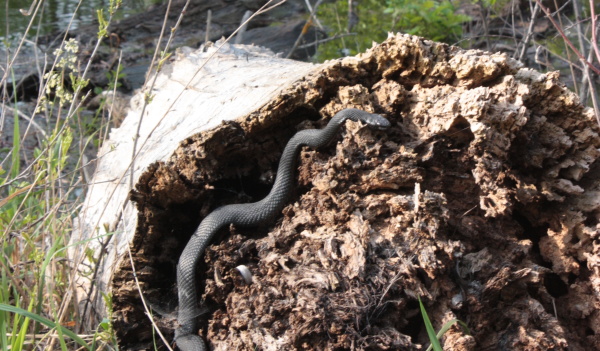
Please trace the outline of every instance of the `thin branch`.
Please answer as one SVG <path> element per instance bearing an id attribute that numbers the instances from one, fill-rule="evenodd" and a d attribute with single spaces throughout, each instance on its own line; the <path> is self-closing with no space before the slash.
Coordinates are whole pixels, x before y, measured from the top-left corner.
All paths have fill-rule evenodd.
<path id="1" fill-rule="evenodd" d="M 330 41 L 339 39 L 344 37 L 357 35 L 357 33 L 352 32 L 350 33 L 344 33 L 340 34 L 327 38 L 319 40 L 314 41 L 310 43 L 304 44 L 297 47 L 300 49 L 304 49 L 313 46 L 319 45 Z"/>
<path id="2" fill-rule="evenodd" d="M 168 39 L 162 54 L 163 58 L 160 60 L 151 84 L 146 90 L 146 91 L 150 92 L 154 86 L 158 77 L 158 73 L 160 72 L 162 62 L 167 59 L 167 52 L 178 28 L 185 14 L 190 1 L 191 0 L 187 0 L 182 9 L 175 25 L 171 30 L 171 33 Z M 148 99 L 149 95 L 148 94 L 144 101 L 144 102 L 137 126 L 136 132 L 134 136 L 134 141 L 132 149 L 132 157 L 130 167 L 131 170 L 129 180 L 129 185 L 130 189 L 133 189 L 133 170 L 135 167 L 135 161 L 140 130 L 148 103 Z M 163 34 L 166 27 L 168 16 L 172 2 L 172 0 L 169 0 L 164 19 L 158 43 L 148 72 L 150 72 L 158 55 Z M 146 88 L 147 79 L 143 87 Z"/>
<path id="3" fill-rule="evenodd" d="M 525 56 L 529 42 L 533 34 L 534 25 L 536 20 L 539 13 L 540 8 L 538 3 L 536 3 L 534 7 L 529 26 L 527 33 L 522 43 L 522 49 L 520 54 L 518 60 L 522 62 Z"/>
<path id="4" fill-rule="evenodd" d="M 591 27 L 592 35 L 592 45 L 594 49 L 594 51 L 596 55 L 596 60 L 599 64 L 600 62 L 600 50 L 598 46 L 597 34 L 600 30 L 600 26 L 598 26 L 597 21 L 596 23 L 597 19 L 595 13 L 595 5 L 594 0 L 590 0 L 591 17 L 592 29 Z"/>
<path id="5" fill-rule="evenodd" d="M 140 286 L 137 276 L 133 259 L 131 252 L 131 246 L 127 244 L 127 249 L 132 271 L 133 278 L 134 278 L 139 295 L 145 310 L 147 316 L 152 324 L 153 327 L 161 339 L 168 350 L 173 351 L 169 343 L 160 330 L 160 329 L 156 324 L 153 317 L 151 312 L 147 304 Z"/>
<path id="6" fill-rule="evenodd" d="M 572 0 L 573 7 L 575 18 L 575 30 L 577 35 L 577 39 L 579 44 L 579 49 L 582 54 L 582 56 L 586 56 L 586 49 L 581 20 L 580 9 L 581 5 L 578 0 Z M 588 67 L 584 65 L 583 74 L 583 78 L 581 82 L 581 89 L 579 95 L 581 101 L 583 105 L 586 105 L 587 95 L 587 84 L 590 79 L 590 72 Z"/>
<path id="7" fill-rule="evenodd" d="M 323 25 L 320 22 L 316 16 L 315 15 L 314 20 L 315 23 L 319 28 L 320 29 L 324 31 L 325 29 Z M 311 12 L 312 14 L 313 10 L 312 5 L 311 5 L 309 0 L 305 0 L 305 4 L 310 14 Z"/>
<path id="8" fill-rule="evenodd" d="M 491 50 L 491 43 L 489 37 L 490 31 L 489 33 L 488 18 L 488 13 L 487 8 L 486 8 L 481 0 L 478 0 L 477 3 L 482 14 L 481 19 L 482 17 L 482 22 L 484 29 L 484 36 L 486 43 L 488 52 L 489 51 Z"/>
<path id="9" fill-rule="evenodd" d="M 235 38 L 234 43 L 235 44 L 240 44 L 247 29 L 247 21 L 253 13 L 251 11 L 247 10 L 244 14 L 242 18 L 239 31 Z"/>
<path id="10" fill-rule="evenodd" d="M 0 81 L 0 85 L 6 81 L 14 63 L 15 62 L 26 39 L 28 33 L 31 28 L 36 15 L 44 1 L 40 1 L 35 8 L 33 15 L 30 20 L 22 38 L 19 43 L 14 55 L 7 66 L 3 76 Z M 8 26 L 8 20 L 7 23 Z"/>
<path id="11" fill-rule="evenodd" d="M 545 51 L 554 57 L 557 58 L 567 64 L 571 64 L 572 66 L 580 71 L 584 71 L 582 66 L 572 62 L 569 59 L 555 53 L 539 43 L 535 42 L 538 46 L 536 50 L 536 55 L 535 62 L 545 67 L 549 67 L 553 69 L 551 65 L 545 62 L 543 62 L 538 58 L 539 54 L 539 51 L 543 49 Z M 575 79 L 575 77 L 572 78 Z"/>
<path id="12" fill-rule="evenodd" d="M 30 123 L 35 129 L 45 137 L 43 138 L 47 138 L 47 135 L 45 131 L 33 118 L 26 115 L 18 109 L 16 108 L 11 107 L 3 103 L 0 103 L 3 109 L 7 109 L 11 110 L 17 114 L 20 118 L 24 119 Z M 27 129 L 26 132 L 27 134 Z"/>
<path id="13" fill-rule="evenodd" d="M 593 77 L 588 76 L 588 81 L 587 81 L 590 91 L 590 96 L 592 100 L 592 104 L 598 124 L 600 125 L 600 104 L 598 100 L 598 95 L 596 87 L 593 80 Z M 590 50 L 588 58 L 591 62 L 592 58 L 592 50 Z"/>
<path id="14" fill-rule="evenodd" d="M 155 50 L 149 66 L 150 68 L 148 70 L 145 78 L 144 87 L 145 88 L 149 80 L 152 70 L 151 68 L 154 67 L 157 58 L 160 52 L 160 47 L 164 34 L 165 30 L 167 26 L 168 17 L 172 3 L 172 0 L 168 0 L 167 6 L 163 20 L 163 22 Z M 184 10 L 187 5 L 187 3 L 184 6 Z M 175 34 L 172 31 L 171 35 Z"/>
<path id="15" fill-rule="evenodd" d="M 600 69 L 596 67 L 589 62 L 587 60 L 576 48 L 553 18 L 548 8 L 541 4 L 540 0 L 535 0 L 539 5 L 553 25 L 559 33 L 565 42 L 576 54 L 581 61 L 596 73 L 600 75 Z"/>
<path id="16" fill-rule="evenodd" d="M 312 9 L 309 18 L 300 33 L 294 44 L 286 56 L 286 58 L 290 58 L 291 56 L 297 48 L 304 35 L 308 32 L 309 29 L 316 17 L 316 12 L 319 6 L 322 2 L 322 0 L 318 0 Z"/>
<path id="17" fill-rule="evenodd" d="M 208 9 L 207 14 L 207 18 L 205 34 L 205 43 L 209 42 L 210 38 L 210 29 L 212 18 L 212 13 L 211 9 Z"/>
<path id="18" fill-rule="evenodd" d="M 574 83 L 577 81 L 573 61 L 571 57 L 572 53 L 571 54 L 570 50 L 566 50 L 566 53 L 568 61 L 567 61 L 573 82 L 573 87 L 575 91 L 575 93 L 579 95 L 579 85 Z M 562 28 L 564 28 L 562 17 L 564 16 L 558 16 L 558 20 L 561 27 Z M 558 5 L 557 0 L 554 0 L 555 7 L 558 8 Z M 562 6 L 558 11 L 564 7 L 568 2 L 565 2 L 565 5 Z"/>

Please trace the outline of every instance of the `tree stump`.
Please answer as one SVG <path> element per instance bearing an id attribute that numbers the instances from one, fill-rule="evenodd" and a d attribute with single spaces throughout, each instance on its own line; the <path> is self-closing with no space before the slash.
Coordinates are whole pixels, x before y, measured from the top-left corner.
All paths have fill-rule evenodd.
<path id="1" fill-rule="evenodd" d="M 175 270 L 180 253 L 202 218 L 220 205 L 261 200 L 270 190 L 280 155 L 288 139 L 299 129 L 320 128 L 339 110 L 353 107 L 384 114 L 394 125 L 388 131 L 374 131 L 349 121 L 334 143 L 321 150 L 301 151 L 295 195 L 274 224 L 265 228 L 229 228 L 220 232 L 204 255 L 198 271 L 198 284 L 205 307 L 200 332 L 214 350 L 327 350 L 421 350 L 428 343 L 417 301 L 420 297 L 436 330 L 453 318 L 469 324 L 471 336 L 454 326 L 444 336 L 446 350 L 590 350 L 600 348 L 600 131 L 591 110 L 580 105 L 577 96 L 560 84 L 556 73 L 543 74 L 526 68 L 503 54 L 469 51 L 399 33 L 361 55 L 315 65 L 264 56 L 253 49 L 242 50 L 229 45 L 206 66 L 179 100 L 173 102 L 208 53 L 186 52 L 165 68 L 140 127 L 141 149 L 133 171 L 135 188 L 128 199 L 128 175 L 132 136 L 141 115 L 135 106 L 103 150 L 94 185 L 90 191 L 74 241 L 96 238 L 87 243 L 95 248 L 98 271 L 80 275 L 94 283 L 85 314 L 89 323 L 107 313 L 98 292 L 111 292 L 114 324 L 122 349 L 148 349 L 153 343 L 152 327 L 140 298 L 140 290 L 152 310 L 155 322 L 170 341 L 175 324 L 172 313 L 177 302 Z M 245 286 L 234 267 L 243 264 L 250 268 L 255 283 Z"/>

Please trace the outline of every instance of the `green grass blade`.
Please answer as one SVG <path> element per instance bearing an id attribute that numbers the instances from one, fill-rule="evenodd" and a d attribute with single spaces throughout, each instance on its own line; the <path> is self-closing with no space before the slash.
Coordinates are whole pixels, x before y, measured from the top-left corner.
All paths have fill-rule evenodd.
<path id="1" fill-rule="evenodd" d="M 63 330 L 62 326 L 59 325 L 61 324 L 57 324 L 57 328 L 56 329 L 59 337 L 59 341 L 61 346 L 62 351 L 68 351 L 67 345 L 66 345 L 63 334 Z M 66 329 L 65 330 L 66 332 Z"/>
<path id="2" fill-rule="evenodd" d="M 419 298 L 418 299 L 422 316 L 427 332 L 429 338 L 431 343 L 431 345 L 435 351 L 443 351 L 443 350 L 440 344 L 435 331 L 427 314 L 424 306 L 421 301 L 419 296 Z"/>
<path id="3" fill-rule="evenodd" d="M 440 330 L 438 332 L 436 338 L 439 340 L 452 326 L 453 325 L 457 323 L 461 326 L 466 334 L 471 335 L 470 329 L 468 327 L 465 323 L 457 319 L 452 319 L 444 324 Z M 430 351 L 432 349 L 433 345 L 432 343 L 426 350 L 426 351 Z"/>
<path id="4" fill-rule="evenodd" d="M 81 338 L 77 335 L 71 331 L 67 329 L 63 329 L 60 325 L 46 318 L 20 308 L 2 303 L 0 303 L 0 311 L 12 312 L 34 320 L 50 328 L 60 328 L 59 334 L 61 332 L 78 343 L 80 345 L 84 347 L 89 350 L 89 345 Z"/>
<path id="5" fill-rule="evenodd" d="M 0 350 L 5 351 L 9 350 L 8 349 L 8 330 L 7 325 L 9 321 L 8 316 L 8 314 L 3 311 L 0 311 L 0 343 Z"/>
<path id="6" fill-rule="evenodd" d="M 13 117 L 14 121 L 13 132 L 13 144 L 11 157 L 11 161 L 10 178 L 13 179 L 17 177 L 20 171 L 20 148 L 21 144 L 20 135 L 20 128 L 19 117 L 15 109 Z"/>
<path id="7" fill-rule="evenodd" d="M 0 350 L 7 351 L 9 347 L 8 332 L 8 325 L 10 322 L 9 313 L 0 310 Z M 9 301 L 9 295 L 8 278 L 4 269 L 0 269 L 0 301 Z M 0 260 L 4 260 L 2 256 L 0 256 Z"/>
<path id="8" fill-rule="evenodd" d="M 437 337 L 438 339 L 442 337 L 454 324 L 458 323 L 469 336 L 471 334 L 470 330 L 467 325 L 463 322 L 457 319 L 452 319 L 444 324 L 440 330 L 439 332 L 438 330 Z"/>
<path id="9" fill-rule="evenodd" d="M 20 350 L 24 349 L 25 342 L 31 319 L 26 317 L 22 318 L 18 315 L 13 318 L 14 322 L 13 331 L 20 330 L 16 337 L 13 341 L 12 350 Z M 31 301 L 28 307 L 28 313 L 32 309 L 33 305 L 33 301 Z"/>
<path id="10" fill-rule="evenodd" d="M 19 350 L 23 349 L 25 342 L 27 331 L 29 327 L 30 318 L 24 318 L 24 319 L 20 325 L 19 330 L 19 332 L 16 337 L 13 341 L 12 348 L 12 350 Z M 16 330 L 17 328 L 13 329 Z"/>

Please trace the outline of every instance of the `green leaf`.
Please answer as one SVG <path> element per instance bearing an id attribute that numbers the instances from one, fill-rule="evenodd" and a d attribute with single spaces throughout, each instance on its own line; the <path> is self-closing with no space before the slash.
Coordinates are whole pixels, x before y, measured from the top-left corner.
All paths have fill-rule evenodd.
<path id="1" fill-rule="evenodd" d="M 110 320 L 109 320 L 106 318 L 104 318 L 100 323 L 99 325 L 102 329 L 106 331 L 110 330 L 111 325 L 110 324 Z"/>
<path id="2" fill-rule="evenodd" d="M 81 338 L 77 334 L 44 317 L 40 316 L 36 314 L 20 308 L 2 303 L 0 303 L 0 311 L 11 312 L 34 320 L 50 328 L 58 330 L 59 334 L 61 333 L 67 336 L 75 341 L 80 345 L 84 347 L 89 350 L 89 345 Z"/>
<path id="3" fill-rule="evenodd" d="M 420 298 L 420 296 L 418 299 L 422 316 L 426 329 L 429 338 L 432 346 L 435 351 L 443 351 L 431 322 L 427 314 L 424 306 Z"/>
<path id="4" fill-rule="evenodd" d="M 20 171 L 20 145 L 21 147 L 20 140 L 20 127 L 19 118 L 18 114 L 15 108 L 15 112 L 13 116 L 14 123 L 13 130 L 13 145 L 11 157 L 11 178 L 16 178 Z"/>
<path id="5" fill-rule="evenodd" d="M 68 351 L 63 335 L 63 327 L 59 324 L 57 324 L 56 327 L 57 332 L 59 337 L 59 341 L 61 346 L 61 350 L 64 351 Z"/>
<path id="6" fill-rule="evenodd" d="M 466 334 L 470 335 L 471 334 L 470 330 L 467 325 L 463 322 L 457 319 L 452 319 L 444 324 L 440 330 L 437 334 L 437 338 L 440 339 L 453 325 L 457 323 L 462 327 Z"/>

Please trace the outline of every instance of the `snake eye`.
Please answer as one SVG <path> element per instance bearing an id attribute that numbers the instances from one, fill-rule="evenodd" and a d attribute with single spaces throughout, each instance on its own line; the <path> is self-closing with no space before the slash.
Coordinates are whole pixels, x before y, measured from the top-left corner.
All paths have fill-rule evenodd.
<path id="1" fill-rule="evenodd" d="M 377 117 L 374 121 L 374 126 L 378 128 L 379 129 L 386 129 L 390 127 L 391 125 L 391 123 L 385 118 L 379 115 L 377 115 Z"/>

